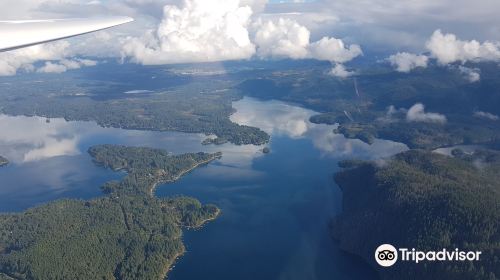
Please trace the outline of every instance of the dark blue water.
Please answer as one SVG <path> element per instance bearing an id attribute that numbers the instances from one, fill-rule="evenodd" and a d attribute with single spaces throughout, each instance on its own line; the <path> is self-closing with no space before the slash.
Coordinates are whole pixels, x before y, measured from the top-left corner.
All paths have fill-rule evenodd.
<path id="1" fill-rule="evenodd" d="M 13 163 L 6 167 L 0 168 L 0 212 L 17 212 L 34 206 L 61 198 L 68 198 L 87 199 L 96 197 L 102 195 L 99 187 L 107 181 L 120 179 L 122 174 L 118 173 L 114 173 L 96 166 L 92 162 L 89 156 L 85 155 L 68 157 L 56 157 L 39 162 L 32 162 L 20 165 Z"/>
<path id="2" fill-rule="evenodd" d="M 208 225 L 199 232 L 187 232 L 185 238 L 188 252 L 178 263 L 169 276 L 171 280 L 191 279 L 374 279 L 374 274 L 360 261 L 341 253 L 329 234 L 328 224 L 340 207 L 341 197 L 339 190 L 333 183 L 332 176 L 336 168 L 334 159 L 322 157 L 308 139 L 292 140 L 286 137 L 275 137 L 271 147 L 272 153 L 254 160 L 251 167 L 254 173 L 247 176 L 225 178 L 223 164 L 217 163 L 195 171 L 175 184 L 161 187 L 156 193 L 160 196 L 167 196 L 179 194 L 194 196 L 207 203 L 216 203 L 223 211 L 219 219 Z"/>
<path id="3" fill-rule="evenodd" d="M 123 175 L 93 165 L 86 151 L 90 146 L 98 144 L 117 144 L 163 148 L 174 153 L 223 151 L 223 158 L 204 167 L 198 168 L 175 183 L 161 186 L 157 190 L 157 196 L 188 195 L 199 199 L 205 203 L 214 203 L 222 209 L 221 217 L 197 231 L 186 231 L 184 238 L 188 251 L 179 261 L 169 275 L 172 280 L 196 279 L 372 279 L 376 276 L 363 262 L 340 251 L 328 232 L 328 224 L 341 208 L 341 193 L 332 180 L 339 160 L 349 158 L 377 159 L 389 156 L 405 149 L 404 145 L 388 141 L 377 140 L 372 146 L 333 133 L 333 126 L 311 124 L 308 120 L 314 112 L 275 101 L 260 101 L 246 98 L 233 104 L 237 112 L 231 118 L 237 123 L 260 127 L 271 135 L 270 154 L 264 155 L 260 150 L 264 147 L 225 145 L 219 146 L 202 146 L 203 134 L 165 133 L 101 128 L 90 122 L 69 122 L 59 119 L 46 123 L 44 119 L 0 116 L 0 153 L 12 161 L 11 165 L 0 169 L 0 211 L 19 211 L 41 203 L 61 198 L 89 198 L 99 196 L 101 184 L 112 179 L 118 179 Z"/>

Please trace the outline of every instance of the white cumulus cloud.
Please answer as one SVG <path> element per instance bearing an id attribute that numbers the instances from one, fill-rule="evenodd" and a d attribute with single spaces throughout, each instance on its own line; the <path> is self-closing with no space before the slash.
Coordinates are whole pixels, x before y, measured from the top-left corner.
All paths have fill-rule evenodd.
<path id="1" fill-rule="evenodd" d="M 350 61 L 355 58 L 363 54 L 360 46 L 355 44 L 350 46 L 346 46 L 342 40 L 334 38 L 328 37 L 323 37 L 320 41 L 314 42 L 309 46 L 310 52 L 311 57 L 315 59 L 322 60 L 326 60 L 331 62 L 340 63 L 344 63 Z"/>
<path id="2" fill-rule="evenodd" d="M 254 41 L 258 47 L 257 52 L 260 57 L 290 58 L 297 59 L 307 58 L 308 54 L 308 48 L 310 44 L 310 31 L 293 20 L 284 18 L 280 18 L 276 21 L 269 20 L 264 22 L 261 18 L 253 26 L 257 29 Z"/>
<path id="3" fill-rule="evenodd" d="M 426 68 L 428 64 L 428 57 L 424 55 L 418 55 L 405 52 L 400 52 L 391 56 L 387 59 L 391 64 L 398 72 L 402 72 L 407 73 L 416 68 L 421 67 Z"/>
<path id="4" fill-rule="evenodd" d="M 430 51 L 432 56 L 437 59 L 438 63 L 445 65 L 456 62 L 460 62 L 464 63 L 468 61 L 500 61 L 500 44 L 497 42 L 490 42 L 488 41 L 481 43 L 475 40 L 465 41 L 458 39 L 456 35 L 449 33 L 443 34 L 441 30 L 436 30 L 426 44 L 427 49 Z"/>
<path id="5" fill-rule="evenodd" d="M 445 34 L 438 28 L 427 41 L 425 45 L 430 54 L 430 58 L 434 59 L 437 61 L 438 65 L 445 66 L 455 63 L 459 63 L 464 64 L 468 62 L 500 61 L 500 43 L 487 41 L 482 43 L 476 40 L 466 41 L 458 39 L 455 34 L 447 33 Z M 421 55 L 404 52 L 400 52 L 392 55 L 387 59 L 396 70 L 400 72 L 409 72 L 415 68 L 420 67 L 427 67 L 430 59 L 427 55 Z M 457 66 L 450 66 L 450 69 L 456 69 L 471 83 L 477 82 L 481 80 L 480 70 L 476 68 L 471 68 L 461 65 Z"/>
<path id="6" fill-rule="evenodd" d="M 420 122 L 439 123 L 443 124 L 446 123 L 447 119 L 444 115 L 436 113 L 426 113 L 425 111 L 425 107 L 422 103 L 418 103 L 414 105 L 407 111 L 406 120 L 409 122 Z"/>
<path id="7" fill-rule="evenodd" d="M 257 55 L 262 58 L 270 57 L 273 58 L 283 58 L 302 59 L 307 58 L 331 62 L 334 66 L 330 72 L 331 76 L 346 77 L 352 74 L 346 70 L 343 64 L 363 54 L 360 46 L 354 44 L 349 46 L 344 43 L 343 40 L 331 37 L 324 37 L 316 42 L 311 42 L 311 32 L 304 26 L 292 19 L 284 18 L 281 17 L 276 20 L 265 20 L 259 19 L 254 24 L 254 28 L 256 29 L 254 41 L 257 47 Z"/>
<path id="8" fill-rule="evenodd" d="M 171 5 L 164 6 L 164 18 L 155 31 L 151 31 L 140 38 L 132 38 L 124 45 L 123 50 L 125 56 L 130 56 L 136 61 L 143 64 L 158 64 L 196 62 L 207 62 L 244 59 L 250 58 L 255 52 L 255 46 L 250 40 L 247 28 L 253 10 L 248 6 L 240 6 L 240 0 L 219 1 L 215 0 L 184 0 L 182 7 Z"/>
<path id="9" fill-rule="evenodd" d="M 65 72 L 69 70 L 78 69 L 85 66 L 93 66 L 97 65 L 97 62 L 92 60 L 84 59 L 74 59 L 72 60 L 68 59 L 64 59 L 57 62 L 47 61 L 44 66 L 37 69 L 36 71 L 40 73 L 61 73 Z"/>
<path id="10" fill-rule="evenodd" d="M 346 70 L 345 66 L 341 64 L 337 64 L 330 70 L 329 74 L 336 77 L 342 78 L 346 78 L 353 75 L 355 73 L 347 70 Z"/>
<path id="11" fill-rule="evenodd" d="M 331 37 L 326 37 L 311 43 L 311 33 L 309 29 L 295 20 L 285 17 L 279 17 L 270 19 L 261 17 L 254 18 L 252 8 L 257 8 L 267 1 L 219 0 L 184 0 L 180 6 L 174 5 L 168 5 L 164 7 L 164 17 L 156 29 L 148 32 L 141 37 L 130 37 L 123 47 L 123 56 L 143 64 L 161 64 L 203 62 L 248 59 L 253 57 L 268 58 L 314 59 L 328 61 L 337 66 L 333 72 L 345 77 L 347 73 L 341 64 L 349 61 L 362 54 L 361 46 L 355 45 L 346 46 L 342 40 Z"/>
<path id="12" fill-rule="evenodd" d="M 8 76 L 15 75 L 19 69 L 23 69 L 29 72 L 35 69 L 34 63 L 46 60 L 46 61 L 61 60 L 68 54 L 69 43 L 65 41 L 61 41 L 44 45 L 34 46 L 9 52 L 0 53 L 0 76 Z"/>

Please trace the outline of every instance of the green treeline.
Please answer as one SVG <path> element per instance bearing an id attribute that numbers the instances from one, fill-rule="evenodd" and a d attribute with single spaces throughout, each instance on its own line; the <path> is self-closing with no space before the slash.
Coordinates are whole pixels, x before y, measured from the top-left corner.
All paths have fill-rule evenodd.
<path id="1" fill-rule="evenodd" d="M 156 185 L 160 182 L 168 182 L 175 181 L 180 176 L 198 166 L 209 162 L 222 156 L 221 153 L 210 154 L 202 153 L 193 153 L 178 155 L 172 155 L 165 151 L 160 149 L 145 148 L 139 147 L 130 147 L 115 145 L 100 145 L 89 148 L 89 153 L 93 158 L 95 163 L 114 170 L 124 170 L 129 173 L 123 181 L 119 182 L 110 182 L 104 185 L 103 189 L 105 193 L 120 192 L 124 191 L 128 194 L 136 194 L 141 195 L 146 193 L 150 195 Z"/>
<path id="2" fill-rule="evenodd" d="M 500 279 L 500 152 L 486 150 L 468 154 L 456 150 L 453 157 L 417 150 L 413 150 L 398 155 L 385 162 L 345 161 L 341 165 L 345 170 L 337 173 L 335 179 L 342 189 L 344 196 L 343 212 L 335 221 L 332 228 L 343 249 L 361 256 L 380 272 L 383 279 Z M 390 269 L 381 269 L 375 262 L 373 255 L 378 246 L 386 243 L 392 244 L 397 248 L 414 248 L 425 251 L 436 251 L 444 248 L 477 251 L 483 251 L 480 262 L 444 262 L 413 264 L 400 262 Z"/>
<path id="3" fill-rule="evenodd" d="M 103 188 L 108 192 L 106 196 L 88 201 L 76 200 L 61 200 L 28 210 L 22 213 L 0 215 L 0 279 L 7 276 L 16 279 L 159 279 L 164 278 L 175 258 L 183 254 L 185 250 L 181 239 L 183 227 L 189 228 L 198 227 L 207 221 L 215 218 L 219 213 L 219 209 L 212 205 L 203 205 L 197 200 L 185 197 L 167 198 L 155 198 L 151 193 L 156 184 L 172 181 L 197 166 L 218 158 L 221 154 L 188 154 L 175 156 L 161 150 L 145 148 L 130 148 L 119 146 L 104 145 L 91 148 L 89 152 L 93 156 L 95 161 L 109 168 L 126 170 L 128 174 L 123 181 L 105 184 L 114 186 L 110 189 Z"/>

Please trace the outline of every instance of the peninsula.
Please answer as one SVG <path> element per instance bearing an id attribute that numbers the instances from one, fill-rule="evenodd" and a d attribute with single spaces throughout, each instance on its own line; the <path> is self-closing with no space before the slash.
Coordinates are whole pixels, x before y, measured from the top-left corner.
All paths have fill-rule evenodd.
<path id="1" fill-rule="evenodd" d="M 126 171 L 127 174 L 121 182 L 109 182 L 102 187 L 105 196 L 91 200 L 60 200 L 28 210 L 22 213 L 0 215 L 0 279 L 114 279 L 163 279 L 174 261 L 186 251 L 182 242 L 182 229 L 196 228 L 217 217 L 221 211 L 214 205 L 203 205 L 195 199 L 186 197 L 164 198 L 153 197 L 153 190 L 159 184 L 174 181 L 197 167 L 219 158 L 221 154 L 194 153 L 178 155 L 173 155 L 159 149 L 129 147 L 112 145 L 93 146 L 89 151 L 96 163 L 107 168 Z"/>

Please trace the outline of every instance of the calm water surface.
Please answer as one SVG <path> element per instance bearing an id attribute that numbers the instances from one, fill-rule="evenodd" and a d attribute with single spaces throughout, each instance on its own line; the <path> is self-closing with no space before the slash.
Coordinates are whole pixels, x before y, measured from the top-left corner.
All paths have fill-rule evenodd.
<path id="1" fill-rule="evenodd" d="M 246 98 L 233 104 L 237 112 L 232 117 L 233 122 L 260 127 L 271 135 L 270 154 L 264 155 L 260 150 L 264 147 L 227 145 L 217 146 L 202 146 L 203 134 L 165 133 L 102 128 L 90 122 L 67 122 L 61 119 L 53 119 L 48 124 L 44 118 L 33 118 L 0 116 L 0 153 L 11 160 L 12 164 L 0 170 L 0 211 L 19 211 L 38 204 L 60 198 L 92 198 L 100 195 L 99 186 L 104 182 L 122 177 L 123 173 L 117 173 L 94 166 L 86 152 L 89 147 L 96 144 L 118 144 L 164 148 L 175 153 L 204 151 L 208 152 L 223 151 L 223 158 L 195 171 L 173 184 L 161 186 L 157 189 L 157 196 L 186 195 L 195 197 L 206 203 L 215 203 L 223 210 L 220 218 L 197 231 L 186 232 L 184 237 L 188 252 L 178 262 L 168 278 L 174 280 L 195 279 L 372 279 L 376 276 L 367 266 L 358 260 L 341 252 L 329 236 L 328 223 L 341 208 L 341 193 L 332 180 L 338 161 L 346 158 L 379 159 L 407 149 L 405 145 L 389 141 L 377 140 L 372 146 L 333 133 L 333 126 L 311 124 L 308 119 L 315 112 L 276 101 L 262 101 Z"/>

